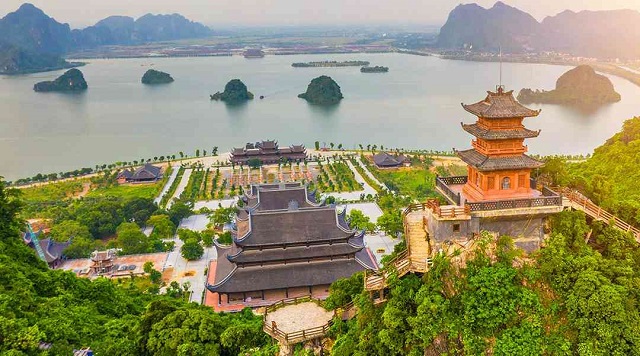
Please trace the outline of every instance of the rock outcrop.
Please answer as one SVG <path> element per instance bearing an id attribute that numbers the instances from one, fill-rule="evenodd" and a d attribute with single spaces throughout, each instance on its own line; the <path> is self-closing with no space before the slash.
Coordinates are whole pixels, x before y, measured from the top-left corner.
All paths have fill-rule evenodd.
<path id="1" fill-rule="evenodd" d="M 37 92 L 74 92 L 87 90 L 88 86 L 81 71 L 75 68 L 69 70 L 53 81 L 48 81 L 40 82 L 34 85 L 34 90 Z"/>
<path id="2" fill-rule="evenodd" d="M 524 104 L 535 103 L 543 103 L 584 106 L 596 106 L 621 101 L 621 96 L 614 89 L 613 85 L 608 77 L 596 73 L 592 67 L 587 65 L 581 65 L 565 73 L 557 80 L 555 89 L 550 91 L 526 89 L 522 89 L 518 95 L 517 99 Z"/>
<path id="3" fill-rule="evenodd" d="M 323 75 L 312 80 L 309 85 L 306 92 L 298 95 L 298 97 L 306 100 L 311 103 L 319 105 L 331 105 L 339 103 L 343 98 L 343 96 L 339 85 L 330 77 Z"/>

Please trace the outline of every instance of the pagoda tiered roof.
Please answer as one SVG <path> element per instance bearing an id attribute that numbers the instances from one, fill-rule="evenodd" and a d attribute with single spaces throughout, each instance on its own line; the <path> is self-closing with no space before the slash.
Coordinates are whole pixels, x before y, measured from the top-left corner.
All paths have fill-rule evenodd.
<path id="1" fill-rule="evenodd" d="M 268 211 L 264 212 L 254 212 L 249 216 L 250 228 L 246 236 L 240 236 L 235 239 L 236 244 L 249 247 L 271 245 L 281 246 L 286 245 L 305 244 L 320 241 L 330 243 L 339 240 L 344 240 L 354 235 L 355 231 L 348 230 L 341 226 L 334 207 L 320 207 L 316 208 L 305 208 L 297 210 Z"/>
<path id="2" fill-rule="evenodd" d="M 284 183 L 282 184 L 272 184 L 257 186 L 252 186 L 251 192 L 246 192 L 243 198 L 246 208 L 256 211 L 278 210 L 287 209 L 294 205 L 300 208 L 321 206 L 315 200 L 315 194 L 308 192 L 306 187 L 299 183 Z"/>
<path id="3" fill-rule="evenodd" d="M 464 130 L 472 135 L 481 139 L 488 140 L 519 139 L 534 138 L 540 134 L 540 130 L 536 131 L 523 128 L 502 130 L 488 129 L 483 127 L 477 123 L 471 124 L 467 124 L 461 123 Z"/>
<path id="4" fill-rule="evenodd" d="M 235 163 L 244 163 L 251 159 L 256 158 L 260 160 L 264 163 L 277 163 L 282 159 L 300 161 L 306 159 L 307 155 L 305 146 L 301 144 L 297 145 L 291 145 L 287 147 L 280 148 L 277 141 L 269 140 L 255 143 L 247 143 L 244 148 L 233 148 L 231 152 L 231 161 Z"/>
<path id="5" fill-rule="evenodd" d="M 486 156 L 473 149 L 462 151 L 456 151 L 457 156 L 461 158 L 466 163 L 474 167 L 480 171 L 492 171 L 501 170 L 524 169 L 532 169 L 541 167 L 545 164 L 537 160 L 524 154 L 515 156 L 497 157 Z"/>
<path id="6" fill-rule="evenodd" d="M 526 107 L 519 103 L 513 96 L 513 90 L 504 92 L 502 88 L 498 88 L 497 92 L 487 91 L 488 95 L 484 100 L 476 103 L 467 105 L 462 103 L 462 105 L 465 110 L 479 117 L 491 119 L 510 118 L 515 118 L 534 117 L 539 115 L 540 110 L 533 110 Z"/>
<path id="7" fill-rule="evenodd" d="M 255 186 L 248 190 L 245 199 L 246 206 L 240 212 L 238 218 L 248 227 L 234 237 L 232 246 L 228 247 L 216 245 L 218 256 L 215 272 L 215 282 L 206 286 L 212 292 L 229 293 L 327 285 L 340 278 L 348 277 L 357 272 L 367 269 L 376 269 L 377 265 L 373 256 L 364 245 L 363 233 L 350 228 L 345 219 L 345 212 L 337 213 L 335 206 L 322 206 L 311 199 L 305 187 L 299 184 L 272 184 Z"/>

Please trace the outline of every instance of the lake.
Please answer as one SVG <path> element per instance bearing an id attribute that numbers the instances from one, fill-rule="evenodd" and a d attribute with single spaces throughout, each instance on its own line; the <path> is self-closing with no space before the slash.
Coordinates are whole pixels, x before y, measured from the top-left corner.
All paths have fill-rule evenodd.
<path id="1" fill-rule="evenodd" d="M 40 173 L 58 172 L 118 161 L 129 161 L 184 152 L 193 155 L 195 149 L 210 151 L 214 145 L 222 152 L 263 139 L 277 139 L 282 146 L 301 142 L 312 148 L 314 141 L 341 143 L 347 148 L 369 143 L 393 147 L 445 150 L 469 148 L 472 137 L 461 129 L 460 122 L 473 122 L 475 118 L 463 110 L 459 103 L 471 103 L 483 99 L 487 90 L 494 90 L 499 78 L 499 65 L 495 63 L 465 62 L 400 54 L 266 56 L 263 60 L 238 57 L 162 58 L 93 60 L 82 68 L 90 90 L 80 94 L 34 93 L 33 83 L 56 78 L 62 71 L 0 78 L 0 174 L 11 180 Z M 620 78 L 610 77 L 623 101 L 587 113 L 552 105 L 530 105 L 543 110 L 539 117 L 527 119 L 525 123 L 530 129 L 543 129 L 539 138 L 527 140 L 530 154 L 588 154 L 621 128 L 622 122 L 640 113 L 640 88 Z M 536 88 L 553 89 L 557 78 L 570 68 L 561 66 L 506 63 L 503 67 L 503 81 L 507 89 Z M 331 75 L 341 87 L 345 98 L 336 108 L 318 108 L 296 97 L 304 91 L 311 79 L 322 74 Z M 209 94 L 222 91 L 226 82 L 240 77 L 257 98 L 243 106 L 232 106 L 209 100 Z M 291 68 L 291 62 L 362 60 L 390 67 L 389 73 L 361 74 L 358 67 L 328 68 Z M 169 72 L 177 81 L 168 85 L 151 87 L 140 84 L 141 75 L 150 68 Z"/>

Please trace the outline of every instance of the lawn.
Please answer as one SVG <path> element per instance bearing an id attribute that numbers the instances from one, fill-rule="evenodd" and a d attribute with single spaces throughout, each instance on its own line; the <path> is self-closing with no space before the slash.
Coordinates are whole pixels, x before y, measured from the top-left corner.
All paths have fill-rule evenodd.
<path id="1" fill-rule="evenodd" d="M 424 198 L 435 195 L 435 174 L 429 171 L 428 169 L 420 167 L 415 168 L 411 168 L 403 168 L 395 170 L 375 170 L 376 177 L 384 183 L 390 189 L 398 192 L 402 195 L 410 196 L 414 198 Z"/>
<path id="2" fill-rule="evenodd" d="M 88 197 L 104 197 L 109 196 L 127 198 L 146 198 L 153 199 L 158 195 L 164 184 L 163 180 L 155 183 L 145 184 L 133 184 L 117 185 L 109 187 L 103 187 L 95 189 L 87 194 Z"/>
<path id="3" fill-rule="evenodd" d="M 84 178 L 83 180 L 63 181 L 64 182 L 49 183 L 41 186 L 21 189 L 23 199 L 27 202 L 41 202 L 63 200 L 69 198 L 78 193 L 82 192 L 84 183 L 88 181 Z"/>

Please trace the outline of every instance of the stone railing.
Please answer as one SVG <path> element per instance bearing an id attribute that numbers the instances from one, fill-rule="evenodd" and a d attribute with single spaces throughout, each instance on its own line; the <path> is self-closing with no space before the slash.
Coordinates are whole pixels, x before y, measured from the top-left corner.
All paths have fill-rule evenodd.
<path id="1" fill-rule="evenodd" d="M 459 193 L 454 192 L 448 185 L 463 185 L 467 183 L 468 176 L 454 176 L 452 177 L 436 177 L 436 186 L 442 193 L 446 195 L 448 199 L 456 204 L 454 205 L 460 205 L 461 201 L 461 197 Z"/>
<path id="2" fill-rule="evenodd" d="M 471 211 L 484 211 L 508 209 L 529 208 L 552 206 L 562 206 L 562 197 L 556 194 L 555 196 L 543 196 L 535 198 L 504 200 L 477 202 L 466 202 L 466 206 L 468 206 Z"/>

